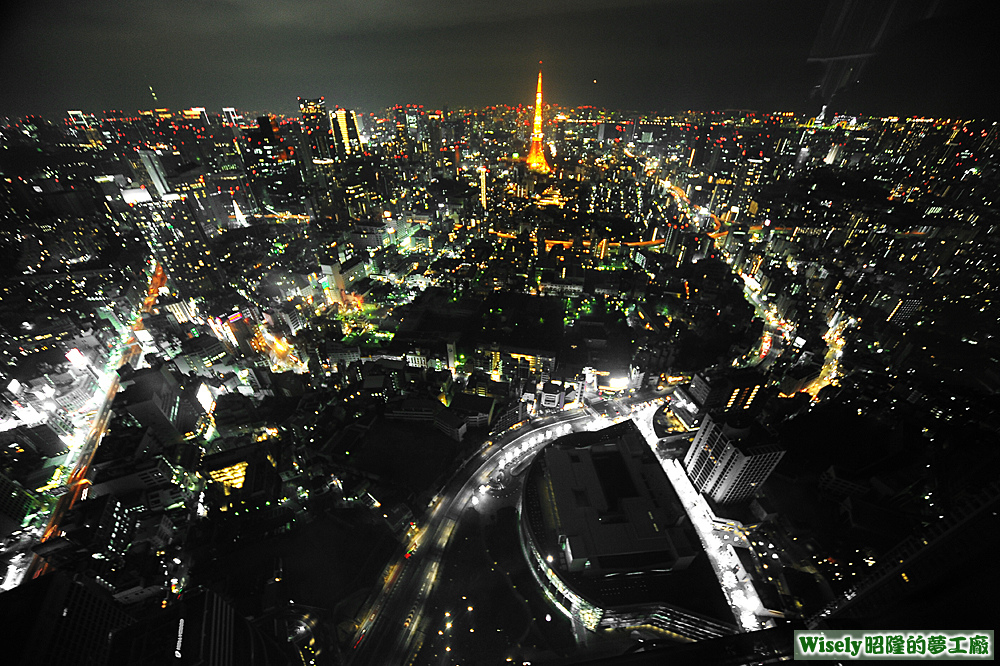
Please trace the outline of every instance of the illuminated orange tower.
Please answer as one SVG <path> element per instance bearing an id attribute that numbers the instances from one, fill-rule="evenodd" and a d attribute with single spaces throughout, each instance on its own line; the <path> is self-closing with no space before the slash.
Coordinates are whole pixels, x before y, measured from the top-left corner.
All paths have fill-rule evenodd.
<path id="1" fill-rule="evenodd" d="M 538 77 L 533 125 L 531 137 L 531 146 L 527 158 L 527 165 L 530 170 L 541 173 L 550 173 L 552 169 L 547 163 L 545 156 L 543 142 L 544 139 L 542 129 L 542 74 L 540 70 Z"/>

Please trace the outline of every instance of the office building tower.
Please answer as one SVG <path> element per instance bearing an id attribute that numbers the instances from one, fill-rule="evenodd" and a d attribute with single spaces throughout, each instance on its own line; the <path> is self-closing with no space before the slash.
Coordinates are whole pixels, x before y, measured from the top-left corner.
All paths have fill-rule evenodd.
<path id="1" fill-rule="evenodd" d="M 10 479 L 0 472 L 0 538 L 4 537 L 21 528 L 26 517 L 41 507 L 41 503 L 30 493 L 23 488 L 17 481 Z"/>
<path id="2" fill-rule="evenodd" d="M 99 140 L 98 126 L 98 122 L 94 115 L 90 114 L 85 114 L 78 110 L 70 110 L 67 114 L 67 124 L 71 135 L 75 135 L 79 139 L 92 142 Z"/>
<path id="3" fill-rule="evenodd" d="M 159 156 L 155 151 L 149 150 L 140 150 L 139 152 L 141 161 L 147 172 L 153 184 L 157 194 L 161 198 L 171 191 L 167 178 L 166 171 Z"/>
<path id="4" fill-rule="evenodd" d="M 918 295 L 903 295 L 893 299 L 895 302 L 886 320 L 902 326 L 906 326 L 921 309 L 923 299 Z"/>
<path id="5" fill-rule="evenodd" d="M 182 390 L 175 377 L 163 366 L 146 368 L 124 375 L 122 381 L 122 391 L 118 393 L 113 404 L 113 408 L 119 418 L 131 420 L 144 427 L 153 428 L 161 439 L 178 441 L 181 437 Z"/>
<path id="6" fill-rule="evenodd" d="M 186 199 L 189 204 L 189 208 L 201 226 L 206 237 L 211 238 L 216 236 L 219 232 L 220 227 L 224 228 L 228 222 L 228 211 L 215 212 L 218 206 L 213 205 L 206 182 L 204 169 L 198 168 L 189 170 L 169 178 L 168 182 L 172 192 Z"/>
<path id="7" fill-rule="evenodd" d="M 692 379 L 688 392 L 698 406 L 700 410 L 709 411 L 717 410 L 734 411 L 740 410 L 755 413 L 764 401 L 764 377 L 754 370 L 739 371 L 711 369 L 697 374 Z"/>
<path id="8" fill-rule="evenodd" d="M 95 117 L 91 114 L 85 114 L 79 110 L 71 110 L 67 112 L 67 116 L 70 126 L 75 129 L 85 129 L 93 127 L 96 123 Z"/>
<path id="9" fill-rule="evenodd" d="M 225 180 L 236 175 L 244 176 L 244 165 L 237 146 L 236 140 L 239 133 L 235 126 L 224 125 L 220 127 L 212 127 L 205 131 L 204 138 L 199 141 L 203 156 L 202 160 L 207 170 L 209 179 Z"/>
<path id="10" fill-rule="evenodd" d="M 0 594 L 0 614 L 4 619 L 4 640 L 3 657 L 4 663 L 32 666 L 60 664 L 74 664 L 78 666 L 104 666 L 108 655 L 110 635 L 113 631 L 131 623 L 132 619 L 111 596 L 107 591 L 91 580 L 58 571 L 26 582 L 14 589 Z"/>
<path id="11" fill-rule="evenodd" d="M 194 107 L 180 111 L 180 119 L 187 123 L 193 122 L 201 125 L 206 128 L 210 125 L 210 122 L 205 107 Z"/>
<path id="12" fill-rule="evenodd" d="M 286 125 L 281 126 L 270 116 L 258 117 L 257 127 L 245 130 L 248 146 L 246 162 L 250 174 L 251 188 L 257 200 L 267 209 L 277 209 L 298 213 L 306 212 L 306 199 L 303 186 L 303 165 L 299 160 L 299 152 L 291 138 L 291 128 Z M 290 129 L 286 137 L 285 129 Z"/>
<path id="13" fill-rule="evenodd" d="M 744 415 L 735 415 L 731 413 L 728 419 L 710 414 L 706 416 L 695 438 L 684 459 L 684 467 L 695 489 L 719 504 L 730 504 L 751 498 L 777 465 L 785 452 L 773 441 L 775 435 Z"/>
<path id="14" fill-rule="evenodd" d="M 3 439 L 4 444 L 15 442 L 19 445 L 27 448 L 44 457 L 52 457 L 60 454 L 66 450 L 67 446 L 61 436 L 68 435 L 72 430 L 72 425 L 63 419 L 57 419 L 53 417 L 41 423 L 25 423 L 5 432 Z"/>
<path id="15" fill-rule="evenodd" d="M 107 662 L 110 666 L 139 664 L 160 665 L 200 665 L 225 666 L 269 664 L 279 665 L 291 663 L 273 641 L 268 641 L 245 619 L 237 614 L 233 607 L 217 594 L 209 590 L 198 589 L 185 594 L 182 599 L 156 614 L 115 632 L 111 642 L 110 657 Z"/>
<path id="16" fill-rule="evenodd" d="M 124 563 L 125 554 L 129 547 L 136 523 L 137 507 L 126 506 L 113 495 L 107 494 L 97 498 L 90 498 L 75 505 L 60 524 L 59 534 L 55 535 L 33 548 L 35 553 L 57 567 L 80 568 L 92 571 L 97 581 L 107 588 L 117 591 L 113 582 Z"/>
<path id="17" fill-rule="evenodd" d="M 224 107 L 222 111 L 223 111 L 223 117 L 226 124 L 232 127 L 237 127 L 240 116 L 236 112 L 235 108 L 231 107 Z"/>
<path id="18" fill-rule="evenodd" d="M 327 112 L 324 97 L 310 99 L 299 97 L 298 101 L 303 129 L 308 138 L 309 145 L 314 159 L 330 159 L 330 144 L 329 146 L 331 127 L 330 117 Z"/>
<path id="19" fill-rule="evenodd" d="M 212 288 L 216 281 L 215 266 L 211 259 L 205 232 L 196 215 L 191 201 L 178 197 L 163 201 L 150 201 L 138 203 L 131 207 L 130 214 L 157 259 L 164 267 L 171 284 L 184 295 L 191 296 L 199 295 Z"/>
<path id="20" fill-rule="evenodd" d="M 355 112 L 347 109 L 337 109 L 331 116 L 337 157 L 342 160 L 351 157 L 356 157 L 361 151 L 360 133 Z"/>

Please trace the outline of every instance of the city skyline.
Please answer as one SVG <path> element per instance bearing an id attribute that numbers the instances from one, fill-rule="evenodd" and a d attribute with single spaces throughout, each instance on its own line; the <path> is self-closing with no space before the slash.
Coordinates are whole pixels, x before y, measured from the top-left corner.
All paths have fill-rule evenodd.
<path id="1" fill-rule="evenodd" d="M 945 36 L 986 34 L 955 18 L 970 3 L 929 0 L 830 0 L 791 11 L 784 0 L 763 3 L 773 14 L 713 1 L 474 4 L 421 0 L 403 7 L 296 0 L 276 9 L 254 0 L 199 0 L 171 6 L 132 0 L 112 25 L 106 12 L 62 5 L 51 25 L 78 57 L 4 91 L 80 99 L 129 99 L 138 84 L 149 98 L 138 110 L 96 110 L 82 103 L 41 115 L 0 115 L 0 611 L 10 621 L 0 655 L 23 666 L 197 663 L 217 654 L 250 666 L 354 666 L 531 663 L 777 664 L 803 652 L 945 656 L 946 641 L 967 642 L 969 658 L 994 656 L 995 611 L 975 603 L 997 580 L 989 534 L 998 530 L 1000 407 L 1000 125 L 991 119 L 932 116 L 926 108 L 978 108 L 990 85 L 968 85 L 991 68 L 953 65 L 989 42 L 960 53 Z M 429 99 L 514 93 L 521 102 L 462 106 L 399 102 L 365 110 L 359 84 L 383 101 L 421 89 Z M 308 67 L 311 40 L 339 38 L 342 95 L 324 70 Z M 681 89 L 696 109 L 637 111 L 621 101 L 676 99 Z M 793 100 L 800 109 L 724 108 L 719 100 Z M 75 73 L 72 86 L 42 90 L 58 68 Z M 110 68 L 94 67 L 92 46 L 103 39 Z M 939 86 L 930 63 L 955 71 Z M 823 642 L 821 632 L 843 630 L 847 640 Z M 127 70 L 124 87 L 98 81 Z M 42 14 L 29 7 L 17 19 L 26 25 Z M 242 90 L 270 102 L 243 105 Z M 927 107 L 907 115 L 907 98 Z"/>
<path id="2" fill-rule="evenodd" d="M 218 107 L 230 106 L 294 114 L 296 96 L 326 96 L 330 104 L 371 111 L 402 102 L 456 108 L 532 102 L 523 82 L 537 60 L 544 60 L 550 81 L 546 99 L 561 106 L 589 105 L 653 112 L 730 108 L 818 113 L 821 104 L 811 92 L 823 67 L 808 61 L 825 13 L 825 4 L 775 0 L 762 5 L 705 0 L 597 3 L 452 4 L 427 0 L 414 5 L 365 5 L 364 10 L 341 3 L 295 1 L 275 11 L 255 2 L 213 2 L 167 5 L 136 0 L 122 11 L 58 2 L 18 6 L 0 30 L 0 57 L 9 65 L 0 76 L 0 113 L 49 115 L 79 108 L 92 113 L 107 109 Z M 983 2 L 953 0 L 933 5 L 933 17 L 898 15 L 857 85 L 836 100 L 851 113 L 977 118 L 991 115 L 987 82 L 998 68 L 988 49 L 997 9 Z"/>

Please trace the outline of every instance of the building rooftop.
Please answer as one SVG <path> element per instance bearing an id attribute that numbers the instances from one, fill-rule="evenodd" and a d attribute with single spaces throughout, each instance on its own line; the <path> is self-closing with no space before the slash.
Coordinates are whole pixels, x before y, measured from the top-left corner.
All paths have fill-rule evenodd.
<path id="1" fill-rule="evenodd" d="M 455 410 L 472 414 L 491 414 L 496 402 L 495 398 L 464 393 L 456 393 L 451 402 L 450 407 Z"/>
<path id="2" fill-rule="evenodd" d="M 523 498 L 522 519 L 535 547 L 544 557 L 553 556 L 550 566 L 576 592 L 601 607 L 626 607 L 643 604 L 667 603 L 727 622 L 731 618 L 710 567 L 700 547 L 674 489 L 632 420 L 597 431 L 572 433 L 559 439 L 540 453 L 527 473 Z"/>
<path id="3" fill-rule="evenodd" d="M 620 428 L 622 435 L 617 441 L 594 444 L 582 447 L 554 445 L 544 453 L 547 472 L 547 503 L 554 519 L 553 526 L 563 541 L 570 571 L 584 566 L 593 573 L 627 570 L 684 568 L 696 554 L 679 526 L 684 520 L 685 515 L 665 475 L 654 460 L 642 454 L 648 452 L 644 442 L 637 442 L 628 429 Z"/>

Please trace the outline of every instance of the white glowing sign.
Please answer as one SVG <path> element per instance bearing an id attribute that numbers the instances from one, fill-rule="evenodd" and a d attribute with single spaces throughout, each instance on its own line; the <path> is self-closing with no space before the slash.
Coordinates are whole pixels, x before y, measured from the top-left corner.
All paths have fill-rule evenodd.
<path id="1" fill-rule="evenodd" d="M 200 386 L 196 394 L 196 398 L 206 412 L 211 412 L 214 408 L 215 402 L 211 392 L 206 384 L 202 383 Z"/>
<path id="2" fill-rule="evenodd" d="M 68 351 L 65 356 L 75 368 L 84 369 L 88 364 L 88 360 L 84 354 L 77 348 L 73 348 Z"/>
<path id="3" fill-rule="evenodd" d="M 179 619 L 177 637 L 175 645 L 175 651 L 174 656 L 178 659 L 182 658 L 181 648 L 182 646 L 185 621 L 183 617 Z"/>
<path id="4" fill-rule="evenodd" d="M 125 203 L 132 205 L 133 204 L 152 201 L 152 197 L 149 191 L 144 188 L 133 188 L 131 189 L 125 189 L 120 192 Z"/>
<path id="5" fill-rule="evenodd" d="M 609 388 L 616 391 L 625 389 L 628 385 L 628 377 L 613 377 L 609 382 Z"/>

